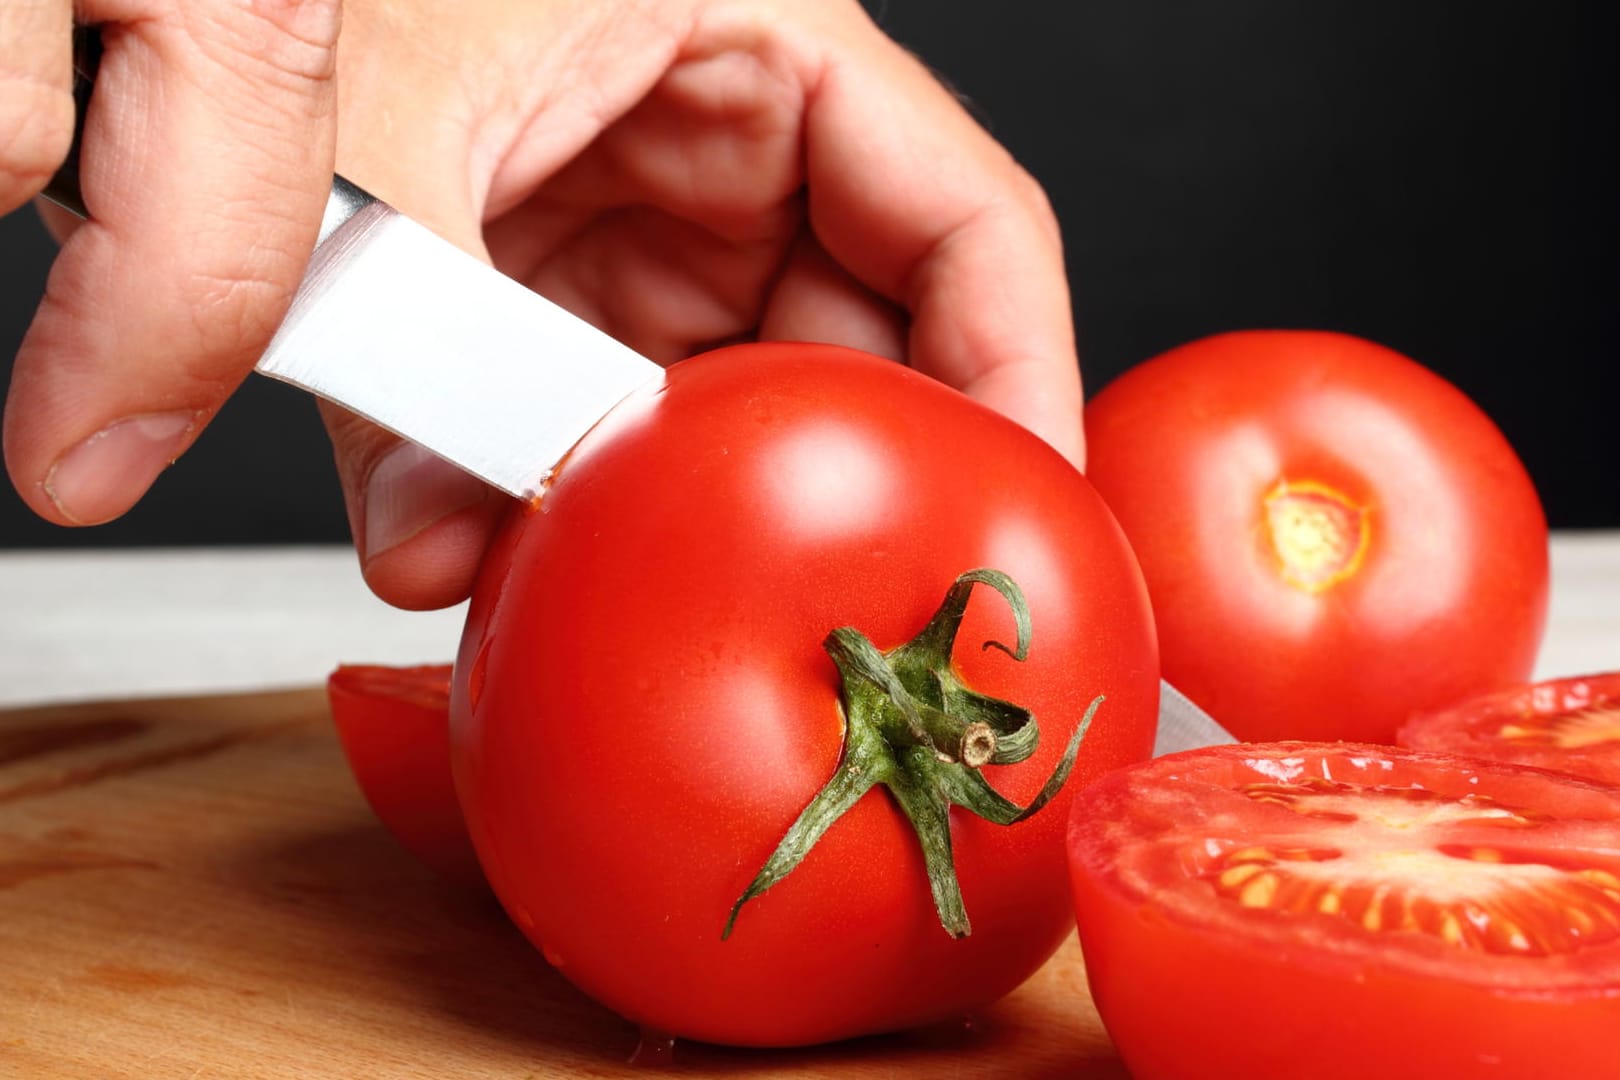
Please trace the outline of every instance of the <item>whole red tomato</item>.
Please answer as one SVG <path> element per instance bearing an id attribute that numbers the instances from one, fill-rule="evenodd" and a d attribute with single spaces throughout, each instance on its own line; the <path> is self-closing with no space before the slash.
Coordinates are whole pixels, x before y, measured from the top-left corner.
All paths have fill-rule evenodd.
<path id="1" fill-rule="evenodd" d="M 1242 1077 L 1251 1080 L 1435 1080 L 1439 1078 L 1519 1080 L 1617 1075 L 1614 1035 L 1620 1023 L 1620 789 L 1539 769 L 1369 745 L 1280 743 L 1224 746 L 1172 755 L 1114 772 L 1075 795 L 1070 840 L 1079 931 L 1094 1001 L 1135 1080 Z"/>
<path id="2" fill-rule="evenodd" d="M 1409 713 L 1529 677 L 1542 633 L 1548 592 L 1547 528 L 1539 500 L 1521 462 L 1488 417 L 1445 380 L 1391 350 L 1348 335 L 1303 331 L 1248 331 L 1195 340 L 1129 371 L 1103 390 L 1086 410 L 1090 479 L 1116 514 L 1139 558 L 1153 598 L 1165 677 L 1243 739 L 1334 738 L 1388 742 Z"/>
<path id="3" fill-rule="evenodd" d="M 1121 532 L 1083 477 L 1050 448 L 1014 424 L 898 364 L 834 347 L 775 344 L 722 350 L 675 365 L 663 386 L 618 406 L 565 460 L 537 505 L 514 515 L 489 556 L 473 598 L 452 694 L 452 752 L 458 793 L 488 879 L 516 922 L 566 978 L 625 1017 L 668 1034 L 745 1045 L 807 1044 L 960 1016 L 1016 987 L 1073 931 L 1062 842 L 1071 786 L 1151 753 L 1159 676 L 1148 597 Z M 918 706 L 913 719 L 924 729 L 961 707 L 1014 729 L 1027 760 L 970 769 L 968 741 L 898 750 L 899 774 L 846 721 L 844 705 L 870 706 L 884 677 L 839 679 L 880 650 Z M 936 802 L 944 786 L 998 790 L 1007 816 L 1045 796 L 1083 717 L 1095 708 L 1070 781 L 1043 811 L 1005 828 Z M 948 593 L 967 602 L 953 661 L 929 671 L 903 643 L 941 639 L 935 613 Z M 841 790 L 850 798 L 817 839 L 794 822 L 824 812 Z M 924 869 L 953 859 L 962 919 L 950 914 L 949 889 Z M 862 788 L 883 772 L 924 823 L 914 830 L 893 791 Z M 908 720 L 891 709 L 883 723 L 904 741 Z M 1021 629 L 1011 601 L 1021 589 L 1029 620 Z"/>

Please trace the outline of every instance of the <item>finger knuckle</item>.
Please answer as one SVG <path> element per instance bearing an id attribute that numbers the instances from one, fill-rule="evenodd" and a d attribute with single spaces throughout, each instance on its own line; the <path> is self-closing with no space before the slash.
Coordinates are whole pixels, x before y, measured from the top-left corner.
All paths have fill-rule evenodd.
<path id="1" fill-rule="evenodd" d="M 252 0 L 248 10 L 266 30 L 265 61 L 287 76 L 300 80 L 323 81 L 331 77 L 334 65 L 341 5 L 333 0 Z"/>
<path id="2" fill-rule="evenodd" d="M 1012 183 L 1020 204 L 1024 206 L 1035 225 L 1052 240 L 1059 240 L 1061 236 L 1060 220 L 1049 192 L 1039 179 L 1022 166 L 1015 164 L 1012 171 Z"/>
<path id="3" fill-rule="evenodd" d="M 311 84 L 327 83 L 333 75 L 341 8 L 340 0 L 248 0 L 233 5 L 188 7 L 190 33 L 200 50 L 218 65 L 254 83 L 279 92 L 306 93 Z"/>

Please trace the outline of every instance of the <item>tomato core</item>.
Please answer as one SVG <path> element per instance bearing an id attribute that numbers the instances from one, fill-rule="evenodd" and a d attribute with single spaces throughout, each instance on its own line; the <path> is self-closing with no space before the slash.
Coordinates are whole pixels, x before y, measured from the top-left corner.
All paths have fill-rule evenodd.
<path id="1" fill-rule="evenodd" d="M 1284 580 L 1308 592 L 1320 592 L 1353 575 L 1360 568 L 1370 541 L 1369 513 L 1338 490 L 1318 482 L 1282 480 L 1264 498 L 1267 532 Z"/>

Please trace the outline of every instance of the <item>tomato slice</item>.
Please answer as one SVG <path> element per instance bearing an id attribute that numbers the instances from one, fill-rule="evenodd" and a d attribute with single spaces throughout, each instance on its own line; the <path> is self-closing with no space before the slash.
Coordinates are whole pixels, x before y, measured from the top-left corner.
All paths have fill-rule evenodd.
<path id="1" fill-rule="evenodd" d="M 1396 734 L 1402 746 L 1519 763 L 1571 773 L 1620 785 L 1620 671 L 1603 674 L 1550 680 L 1468 698 L 1460 703 L 1415 715 Z"/>
<path id="2" fill-rule="evenodd" d="M 327 678 L 328 699 L 345 757 L 366 800 L 388 831 L 415 857 L 451 881 L 482 886 L 484 879 L 465 826 L 453 784 L 449 754 L 448 705 L 451 664 L 402 667 L 375 665 L 341 665 Z"/>
<path id="3" fill-rule="evenodd" d="M 1071 870 L 1081 939 L 1095 1003 L 1127 1066 L 1137 1079 L 1200 1077 L 1424 1078 L 1484 1076 L 1502 1078 L 1617 1075 L 1614 1033 L 1620 1030 L 1620 788 L 1507 764 L 1392 748 L 1346 744 L 1275 743 L 1225 746 L 1172 755 L 1108 775 L 1076 795 L 1069 827 Z"/>

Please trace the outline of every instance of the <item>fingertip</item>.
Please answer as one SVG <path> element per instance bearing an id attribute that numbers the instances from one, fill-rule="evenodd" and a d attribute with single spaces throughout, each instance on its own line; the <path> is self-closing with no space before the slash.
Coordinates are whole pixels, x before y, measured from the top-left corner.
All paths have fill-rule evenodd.
<path id="1" fill-rule="evenodd" d="M 382 600 L 401 609 L 419 611 L 440 609 L 459 603 L 470 595 L 484 553 L 506 509 L 504 497 L 495 496 L 489 501 L 451 513 L 402 542 L 374 556 L 362 557 L 362 573 L 369 587 Z"/>
<path id="2" fill-rule="evenodd" d="M 1086 469 L 1086 444 L 1083 429 L 1079 425 L 1075 425 L 1066 432 L 1055 433 L 1052 437 L 1043 436 L 1077 471 L 1084 473 Z"/>
<path id="3" fill-rule="evenodd" d="M 54 520 L 71 525 L 99 525 L 118 518 L 131 508 L 192 441 L 200 425 L 201 414 L 193 409 L 135 415 L 115 421 L 65 451 L 49 468 L 39 487 L 56 513 Z"/>
<path id="4" fill-rule="evenodd" d="M 1039 417 L 1025 426 L 1055 450 L 1079 472 L 1084 472 L 1086 462 L 1084 434 L 1077 415 L 1065 416 L 1056 413 L 1047 417 Z"/>
<path id="5" fill-rule="evenodd" d="M 428 610 L 451 606 L 468 597 L 485 549 L 512 502 L 509 497 L 435 455 L 332 405 L 321 408 L 330 434 L 363 576 L 374 593 L 387 603 L 409 610 Z"/>
<path id="6" fill-rule="evenodd" d="M 1080 385 L 1077 365 L 1068 376 L 1060 366 L 1043 362 L 1030 362 L 1023 364 L 1013 363 L 989 370 L 964 388 L 969 396 L 1013 420 L 1043 440 L 1083 473 L 1085 464 L 1085 446 Z"/>

